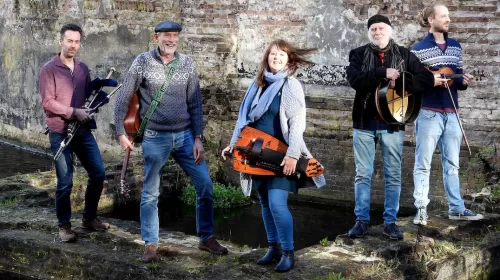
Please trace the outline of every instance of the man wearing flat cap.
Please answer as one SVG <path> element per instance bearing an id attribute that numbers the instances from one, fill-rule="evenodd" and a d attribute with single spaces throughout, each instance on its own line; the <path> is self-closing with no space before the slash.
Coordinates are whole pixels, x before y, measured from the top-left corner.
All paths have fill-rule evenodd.
<path id="1" fill-rule="evenodd" d="M 141 236 L 146 246 L 142 259 L 146 263 L 157 259 L 156 249 L 159 242 L 158 198 L 160 191 L 160 181 L 161 171 L 170 154 L 190 177 L 196 190 L 196 228 L 200 240 L 198 248 L 218 255 L 227 254 L 227 249 L 219 244 L 213 235 L 213 213 L 212 182 L 204 159 L 202 101 L 198 77 L 192 58 L 176 51 L 179 40 L 179 35 L 182 29 L 181 25 L 172 21 L 167 20 L 158 24 L 154 30 L 154 37 L 158 43 L 157 47 L 136 57 L 124 79 L 123 86 L 116 99 L 114 116 L 117 133 L 122 148 L 133 150 L 134 146 L 126 136 L 124 122 L 128 107 L 134 92 L 139 94 L 141 125 L 137 139 L 142 139 L 142 151 L 144 162 L 144 182 L 141 197 L 140 214 Z"/>
<path id="2" fill-rule="evenodd" d="M 370 198 L 371 180 L 374 169 L 374 163 L 376 144 L 380 142 L 385 181 L 384 222 L 383 234 L 391 239 L 397 240 L 404 238 L 396 224 L 401 188 L 401 168 L 405 125 L 386 123 L 381 117 L 376 109 L 375 92 L 382 81 L 390 81 L 391 88 L 401 83 L 399 77 L 401 71 L 410 72 L 411 80 L 406 87 L 415 93 L 420 93 L 433 87 L 435 82 L 432 73 L 426 69 L 419 59 L 406 48 L 396 44 L 392 38 L 393 31 L 391 23 L 387 17 L 378 14 L 369 18 L 367 26 L 369 43 L 350 51 L 347 72 L 347 78 L 351 87 L 356 90 L 352 113 L 353 127 L 353 147 L 356 170 L 354 187 L 355 191 L 355 213 L 357 217 L 355 225 L 347 234 L 352 237 L 359 237 L 367 232 L 370 219 Z"/>

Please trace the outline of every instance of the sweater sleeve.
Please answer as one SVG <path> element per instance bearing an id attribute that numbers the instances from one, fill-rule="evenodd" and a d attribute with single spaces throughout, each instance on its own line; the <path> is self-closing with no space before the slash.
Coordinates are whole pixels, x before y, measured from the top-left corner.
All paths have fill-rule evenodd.
<path id="1" fill-rule="evenodd" d="M 380 80 L 386 76 L 386 68 L 380 67 L 366 71 L 362 71 L 363 55 L 364 51 L 361 49 L 350 50 L 349 59 L 349 65 L 346 70 L 347 78 L 349 85 L 357 91 L 372 90 L 380 84 Z"/>
<path id="2" fill-rule="evenodd" d="M 412 78 L 413 90 L 415 92 L 422 93 L 431 91 L 434 86 L 434 78 L 433 73 L 426 69 L 424 65 L 414 53 L 408 51 L 408 61 L 407 68 L 409 72 L 413 74 Z"/>
<path id="3" fill-rule="evenodd" d="M 122 87 L 118 93 L 115 101 L 114 116 L 114 120 L 116 129 L 116 133 L 118 136 L 125 135 L 124 121 L 127 113 L 129 104 L 131 99 L 133 95 L 138 89 L 142 79 L 142 73 L 141 56 L 138 56 L 133 62 L 126 75 L 124 79 Z"/>
<path id="4" fill-rule="evenodd" d="M 304 144 L 303 136 L 306 126 L 306 113 L 305 96 L 300 82 L 295 79 L 288 79 L 285 86 L 283 87 L 283 91 L 291 91 L 290 96 L 292 96 L 287 104 L 282 104 L 286 106 L 285 113 L 288 120 L 289 131 L 288 144 L 287 154 L 285 155 L 299 160 L 301 153 L 301 148 Z"/>
<path id="5" fill-rule="evenodd" d="M 459 56 L 459 60 L 456 69 L 456 73 L 459 74 L 464 74 L 463 67 L 462 48 L 459 42 L 456 42 L 460 49 Z M 461 78 L 455 80 L 454 85 L 456 85 L 457 90 L 466 90 L 468 87 L 468 85 L 463 85 L 463 78 Z"/>
<path id="6" fill-rule="evenodd" d="M 200 90 L 199 79 L 194 64 L 190 58 L 187 63 L 190 63 L 189 68 L 189 74 L 187 90 L 187 105 L 188 111 L 190 118 L 193 135 L 203 135 L 203 120 L 202 101 L 201 88 Z"/>

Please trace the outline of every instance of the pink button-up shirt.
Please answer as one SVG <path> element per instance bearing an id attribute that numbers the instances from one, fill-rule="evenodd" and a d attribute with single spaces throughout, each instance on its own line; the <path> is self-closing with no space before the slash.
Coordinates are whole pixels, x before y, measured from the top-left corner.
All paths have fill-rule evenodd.
<path id="1" fill-rule="evenodd" d="M 76 59 L 73 74 L 71 73 L 70 68 L 63 64 L 58 54 L 43 66 L 40 73 L 39 81 L 39 85 L 43 108 L 46 114 L 46 123 L 49 129 L 60 133 L 64 133 L 69 120 L 73 117 L 74 109 L 82 107 L 85 101 L 85 95 L 86 89 L 90 81 L 90 76 L 88 68 L 84 63 Z"/>

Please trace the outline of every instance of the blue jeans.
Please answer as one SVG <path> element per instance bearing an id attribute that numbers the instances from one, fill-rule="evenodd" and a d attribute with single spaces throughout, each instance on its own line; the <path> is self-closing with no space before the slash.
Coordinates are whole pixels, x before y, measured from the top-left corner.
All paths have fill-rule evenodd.
<path id="1" fill-rule="evenodd" d="M 415 201 L 414 205 L 418 208 L 427 206 L 429 202 L 428 194 L 429 192 L 429 182 L 432 157 L 435 151 L 437 144 L 441 154 L 441 160 L 443 172 L 443 180 L 445 192 L 448 199 L 449 212 L 462 213 L 465 209 L 465 205 L 460 193 L 459 166 L 459 157 L 462 135 L 456 114 L 452 113 L 445 113 L 422 109 L 416 121 L 415 129 L 416 137 L 416 149 L 414 171 L 414 197 Z"/>
<path id="2" fill-rule="evenodd" d="M 267 190 L 266 186 L 261 185 L 258 190 L 260 202 L 262 209 L 262 215 L 267 235 L 268 242 L 274 242 L 281 243 L 282 250 L 293 250 L 293 219 L 287 205 L 288 191 L 280 189 L 273 189 Z"/>
<path id="3" fill-rule="evenodd" d="M 78 131 L 72 140 L 63 152 L 61 156 L 55 163 L 57 182 L 55 201 L 56 211 L 59 226 L 70 224 L 71 214 L 71 206 L 70 197 L 73 185 L 73 153 L 76 155 L 87 172 L 88 176 L 87 186 L 85 194 L 85 202 L 83 214 L 83 219 L 94 219 L 97 215 L 97 209 L 105 178 L 105 170 L 99 149 L 95 139 L 89 129 L 84 129 Z M 49 131 L 49 138 L 52 152 L 55 156 L 60 146 L 60 143 L 65 139 L 66 135 L 52 131 Z"/>
<path id="4" fill-rule="evenodd" d="M 158 199 L 160 192 L 160 178 L 163 168 L 171 153 L 175 160 L 180 166 L 190 177 L 196 192 L 196 221 L 197 233 L 201 241 L 205 241 L 213 236 L 213 213 L 212 182 L 209 175 L 207 166 L 205 161 L 198 165 L 196 165 L 193 151 L 194 139 L 191 131 L 187 130 L 179 132 L 163 132 L 146 129 L 142 144 L 142 148 L 144 163 L 144 183 L 141 198 L 140 212 L 141 232 L 142 239 L 145 241 L 146 245 L 151 244 L 157 245 L 159 241 L 159 236 Z"/>
<path id="5" fill-rule="evenodd" d="M 384 214 L 383 212 L 384 223 L 388 224 L 396 222 L 399 209 L 399 203 L 401 188 L 401 167 L 404 136 L 404 131 L 388 133 L 387 130 L 378 130 L 374 131 L 354 129 L 353 140 L 354 158 L 356 167 L 355 186 L 355 213 L 358 220 L 366 221 L 370 221 L 370 202 L 371 180 L 374 169 L 373 165 L 375 156 L 376 142 L 380 142 L 384 170 L 385 188 Z"/>

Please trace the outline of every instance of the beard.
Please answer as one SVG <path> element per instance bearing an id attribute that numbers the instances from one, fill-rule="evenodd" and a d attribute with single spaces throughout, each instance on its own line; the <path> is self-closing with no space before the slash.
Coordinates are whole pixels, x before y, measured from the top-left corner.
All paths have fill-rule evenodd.
<path id="1" fill-rule="evenodd" d="M 435 31 L 440 33 L 444 33 L 448 32 L 448 30 L 449 28 L 444 27 L 444 25 L 440 26 L 436 26 L 434 29 Z"/>
<path id="2" fill-rule="evenodd" d="M 386 37 L 388 38 L 381 38 L 377 40 L 371 37 L 369 37 L 369 39 L 370 43 L 371 43 L 378 46 L 385 45 L 387 45 L 390 39 L 390 38 Z"/>
<path id="3" fill-rule="evenodd" d="M 77 52 L 76 50 L 64 49 L 62 51 L 62 55 L 66 58 L 71 58 L 75 57 Z"/>
<path id="4" fill-rule="evenodd" d="M 176 48 L 169 48 L 164 45 L 159 45 L 159 48 L 161 51 L 162 52 L 169 55 L 175 53 Z"/>

